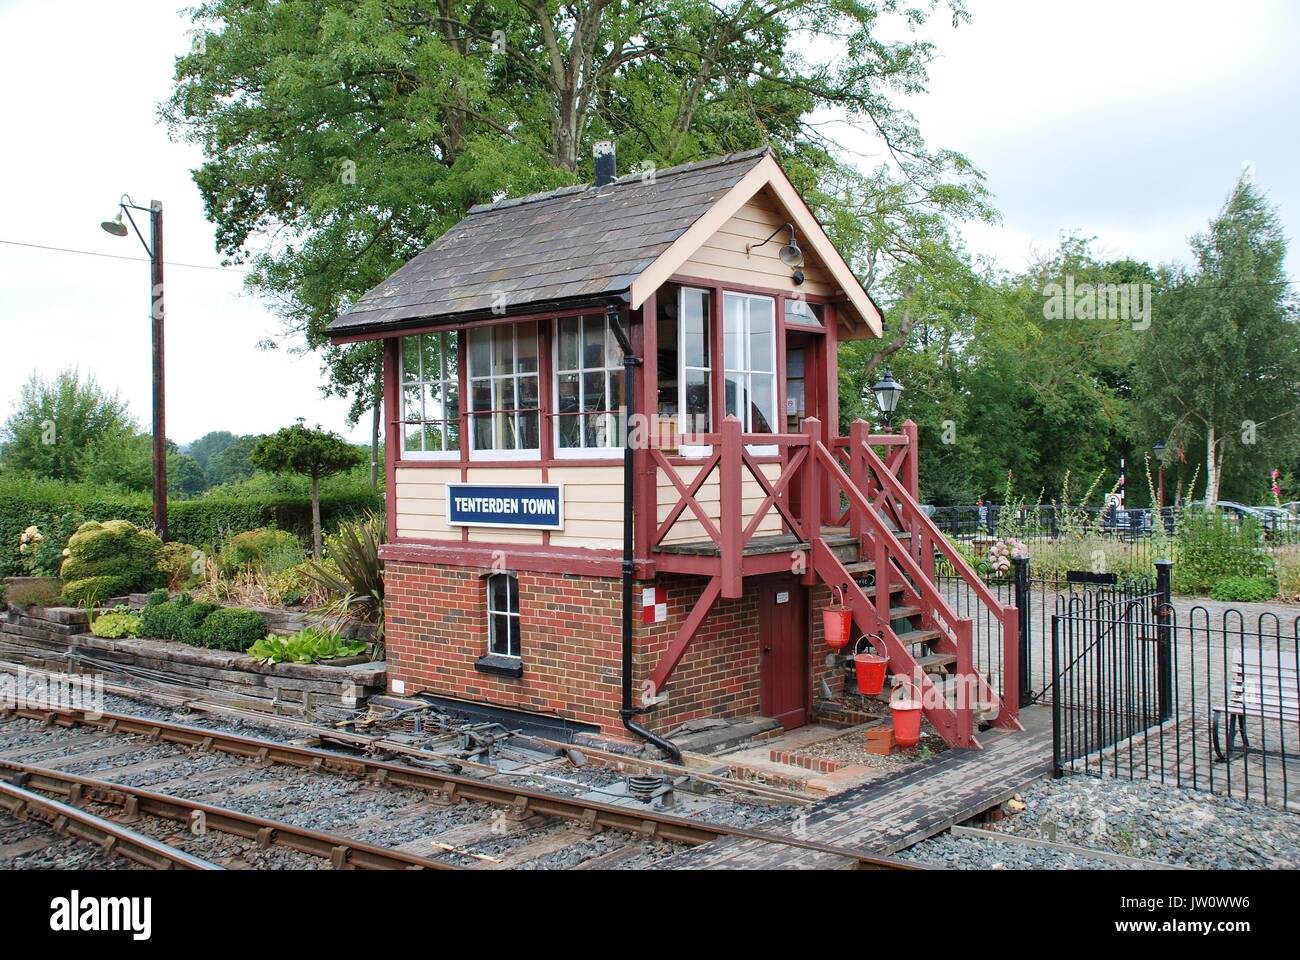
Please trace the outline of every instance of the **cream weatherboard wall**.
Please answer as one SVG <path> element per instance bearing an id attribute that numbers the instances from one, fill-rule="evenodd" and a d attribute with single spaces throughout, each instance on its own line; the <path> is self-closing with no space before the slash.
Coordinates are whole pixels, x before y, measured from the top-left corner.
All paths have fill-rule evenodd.
<path id="1" fill-rule="evenodd" d="M 555 483 L 563 486 L 564 506 L 564 530 L 551 533 L 550 544 L 556 546 L 616 550 L 622 548 L 623 480 L 621 461 L 607 466 L 552 466 L 544 472 L 540 466 L 468 468 L 466 483 L 522 484 Z M 460 482 L 460 467 L 397 467 L 396 472 L 396 523 L 398 536 L 407 540 L 460 541 L 462 528 L 450 525 L 446 518 L 446 484 Z M 469 527 L 469 541 L 541 545 L 544 539 L 540 531 Z M 690 510 L 684 512 L 663 542 L 674 544 L 708 539 L 706 532 Z M 714 524 L 720 521 L 719 473 L 716 469 L 697 494 L 697 499 Z M 678 492 L 661 470 L 658 475 L 658 522 L 664 521 L 678 500 Z M 746 473 L 743 485 L 744 523 L 748 522 L 765 497 L 760 484 Z M 760 526 L 758 533 L 781 533 L 781 516 L 773 508 Z M 689 486 L 700 466 L 685 465 L 676 467 L 684 482 Z M 760 465 L 770 483 L 780 475 L 780 464 L 768 463 Z"/>
<path id="2" fill-rule="evenodd" d="M 786 224 L 789 220 L 775 199 L 764 189 L 748 201 L 692 254 L 678 270 L 682 275 L 716 280 L 725 284 L 729 283 L 823 296 L 834 296 L 838 291 L 831 276 L 812 254 L 805 250 L 805 282 L 799 287 L 793 283 L 791 269 L 780 261 L 778 252 L 789 237 L 784 229 L 770 242 L 746 253 L 746 246 L 759 243 Z"/>

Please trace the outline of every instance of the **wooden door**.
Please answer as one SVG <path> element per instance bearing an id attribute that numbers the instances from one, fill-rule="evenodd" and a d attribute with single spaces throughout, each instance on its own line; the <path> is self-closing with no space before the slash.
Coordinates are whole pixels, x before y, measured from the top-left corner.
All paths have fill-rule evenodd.
<path id="1" fill-rule="evenodd" d="M 787 730 L 807 723 L 809 701 L 808 646 L 808 631 L 806 589 L 794 578 L 781 577 L 765 580 L 760 593 L 761 698 L 763 715 L 779 720 Z"/>

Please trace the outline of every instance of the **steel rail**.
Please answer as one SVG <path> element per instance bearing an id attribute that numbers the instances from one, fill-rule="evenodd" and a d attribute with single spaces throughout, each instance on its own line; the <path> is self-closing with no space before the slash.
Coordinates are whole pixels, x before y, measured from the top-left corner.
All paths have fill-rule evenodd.
<path id="1" fill-rule="evenodd" d="M 96 845 L 109 855 L 119 856 L 141 865 L 155 869 L 182 869 L 204 871 L 220 870 L 224 868 L 65 803 L 42 796 L 0 779 L 0 809 L 22 820 L 43 822 L 60 835 L 70 836 Z"/>
<path id="2" fill-rule="evenodd" d="M 129 821 L 148 816 L 181 822 L 200 832 L 210 830 L 255 841 L 262 847 L 278 846 L 330 861 L 335 869 L 412 869 L 457 870 L 462 868 L 411 854 L 305 828 L 279 821 L 273 821 L 206 803 L 70 773 L 52 768 L 0 759 L 0 791 L 16 791 L 34 798 L 33 790 L 65 797 L 71 806 L 57 801 L 45 801 L 70 811 L 80 813 L 76 804 L 91 802 L 120 807 Z"/>
<path id="3" fill-rule="evenodd" d="M 644 837 L 695 846 L 725 837 L 767 843 L 839 856 L 858 869 L 914 870 L 927 868 L 894 858 L 748 828 L 736 827 L 640 809 L 491 782 L 443 772 L 260 739 L 215 730 L 108 712 L 97 713 L 76 708 L 27 706 L 0 710 L 0 717 L 11 715 L 68 728 L 86 726 L 121 735 L 138 735 L 203 751 L 214 750 L 263 763 L 285 764 L 313 771 L 367 778 L 378 783 L 425 791 L 436 805 L 453 806 L 464 801 L 476 801 L 508 808 L 510 819 L 523 820 L 534 814 L 577 822 L 592 832 L 614 828 Z"/>

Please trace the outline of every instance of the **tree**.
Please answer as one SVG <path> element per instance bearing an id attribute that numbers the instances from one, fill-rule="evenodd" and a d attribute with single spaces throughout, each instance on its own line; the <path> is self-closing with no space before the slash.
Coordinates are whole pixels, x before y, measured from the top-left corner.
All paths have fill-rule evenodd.
<path id="1" fill-rule="evenodd" d="M 1167 270 L 1139 356 L 1140 409 L 1150 436 L 1161 437 L 1167 430 L 1175 456 L 1188 457 L 1199 445 L 1204 451 L 1205 501 L 1210 509 L 1218 502 L 1224 477 L 1235 469 L 1245 496 L 1272 467 L 1296 455 L 1300 422 L 1300 315 L 1285 272 L 1286 240 L 1277 212 L 1244 175 L 1206 233 L 1193 237 L 1194 270 Z"/>
<path id="2" fill-rule="evenodd" d="M 258 442 L 263 438 L 259 435 L 245 435 L 236 438 L 233 442 L 210 458 L 205 471 L 208 484 L 213 486 L 236 482 L 251 477 L 255 469 L 251 459 L 252 454 Z"/>
<path id="3" fill-rule="evenodd" d="M 187 454 L 176 452 L 167 455 L 167 483 L 169 496 L 190 497 L 202 492 L 207 485 L 204 472 L 197 459 Z"/>
<path id="4" fill-rule="evenodd" d="M 206 161 L 193 173 L 222 253 L 251 264 L 250 287 L 278 304 L 288 332 L 324 355 L 330 390 L 354 397 L 353 416 L 378 412 L 373 345 L 328 348 L 325 327 L 340 311 L 456 223 L 473 203 L 580 182 L 590 177 L 590 143 L 616 139 L 624 170 L 664 166 L 770 143 L 835 239 L 873 281 L 897 262 L 916 261 L 927 253 L 919 235 L 937 219 L 990 215 L 980 175 L 961 154 L 928 148 L 900 98 L 923 91 L 934 48 L 914 33 L 941 4 L 900 5 L 890 0 L 521 0 L 497 3 L 408 0 L 359 4 L 345 0 L 209 0 L 193 12 L 199 41 L 176 64 L 176 87 L 163 112 L 175 136 L 198 143 Z M 854 169 L 817 112 L 833 111 L 880 142 L 883 159 L 869 172 Z M 954 25 L 967 19 L 962 0 L 948 0 Z"/>
<path id="5" fill-rule="evenodd" d="M 201 469 L 206 470 L 212 457 L 218 454 L 236 440 L 235 435 L 229 431 L 211 431 L 190 444 L 184 452 L 195 459 Z"/>
<path id="6" fill-rule="evenodd" d="M 77 481 L 83 478 L 96 450 L 108 444 L 129 440 L 137 428 L 123 400 L 100 387 L 92 375 L 83 380 L 75 369 L 62 372 L 50 381 L 33 374 L 22 387 L 17 407 L 0 430 L 0 469 L 68 481 Z"/>
<path id="7" fill-rule="evenodd" d="M 280 429 L 277 433 L 260 439 L 254 448 L 251 459 L 255 467 L 277 473 L 291 472 L 309 477 L 311 482 L 313 537 L 313 556 L 317 561 L 321 559 L 320 479 L 351 469 L 363 460 L 363 453 L 336 434 L 318 429 L 308 429 L 301 420 L 296 425 Z"/>

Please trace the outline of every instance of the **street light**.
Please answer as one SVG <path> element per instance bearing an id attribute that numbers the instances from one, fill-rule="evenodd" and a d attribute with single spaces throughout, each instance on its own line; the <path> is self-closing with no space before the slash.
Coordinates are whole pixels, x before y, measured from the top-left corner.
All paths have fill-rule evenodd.
<path id="1" fill-rule="evenodd" d="M 892 429 L 892 419 L 897 406 L 900 395 L 904 388 L 901 384 L 895 381 L 890 370 L 886 367 L 880 380 L 869 389 L 874 393 L 877 405 L 882 415 L 886 430 Z"/>
<path id="2" fill-rule="evenodd" d="M 152 447 L 153 519 L 155 533 L 165 541 L 167 537 L 167 484 L 165 424 L 164 353 L 163 234 L 163 212 L 161 202 L 153 200 L 148 207 L 136 206 L 128 195 L 123 194 L 119 201 L 118 212 L 112 220 L 103 221 L 100 228 L 115 237 L 127 237 L 128 231 L 123 219 L 124 215 L 144 247 L 151 263 L 152 373 Z M 151 238 L 146 242 L 131 214 L 132 210 L 148 212 L 150 216 Z"/>

